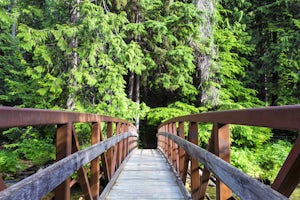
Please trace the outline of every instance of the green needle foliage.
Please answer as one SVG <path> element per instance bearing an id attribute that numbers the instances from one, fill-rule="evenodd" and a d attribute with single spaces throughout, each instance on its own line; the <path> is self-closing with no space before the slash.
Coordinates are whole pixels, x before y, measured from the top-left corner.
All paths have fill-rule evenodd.
<path id="1" fill-rule="evenodd" d="M 108 0 L 102 1 L 76 0 L 1 0 L 0 5 L 0 105 L 81 111 L 116 116 L 133 121 L 144 120 L 144 124 L 157 125 L 162 121 L 176 116 L 215 110 L 239 109 L 272 105 L 298 104 L 300 98 L 299 87 L 300 39 L 300 2 L 296 0 L 269 0 L 265 1 L 249 0 L 234 1 L 228 0 L 211 1 L 173 0 Z M 264 163 L 260 159 L 265 156 L 260 152 L 268 152 L 275 148 L 281 148 L 285 152 L 283 141 L 277 142 L 271 129 L 261 129 L 250 127 L 232 126 L 233 163 L 246 171 L 260 172 L 254 176 L 266 180 L 272 180 L 274 175 L 272 169 L 277 169 L 282 158 L 268 158 Z M 34 157 L 38 151 L 53 152 L 53 130 L 46 131 L 42 128 L 30 129 L 25 130 L 13 129 L 0 134 L 7 142 L 0 160 L 8 159 L 9 151 L 19 149 L 14 155 L 21 159 L 36 160 L 36 164 L 47 162 Z M 212 125 L 199 126 L 200 144 L 206 146 Z M 87 141 L 89 128 L 78 125 L 83 143 Z M 5 171 L 16 172 L 11 166 L 4 166 Z M 253 158 L 258 159 L 257 163 L 252 162 L 248 164 Z M 24 138 L 29 132 L 30 138 Z"/>

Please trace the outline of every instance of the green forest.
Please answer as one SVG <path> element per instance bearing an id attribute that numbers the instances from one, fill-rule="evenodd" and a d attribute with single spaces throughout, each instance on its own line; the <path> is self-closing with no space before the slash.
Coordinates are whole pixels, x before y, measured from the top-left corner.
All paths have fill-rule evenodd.
<path id="1" fill-rule="evenodd" d="M 138 127 L 159 125 L 162 121 L 176 116 L 209 111 L 296 104 L 300 101 L 300 0 L 112 0 L 0 0 L 0 105 L 8 106 L 63 110 L 103 114 L 123 118 L 135 123 Z M 272 182 L 298 133 L 258 128 L 238 126 L 231 126 L 232 164 L 254 177 L 267 183 Z M 8 173 L 15 174 L 27 166 L 19 160 L 28 160 L 37 165 L 42 165 L 55 157 L 55 152 L 53 127 L 36 128 L 36 127 L 7 129 L 0 132 L 0 172 L 5 172 L 6 179 L 12 178 Z M 206 146 L 210 132 L 210 124 L 199 127 L 200 144 Z M 87 127 L 78 125 L 81 142 L 87 140 L 84 134 Z"/>

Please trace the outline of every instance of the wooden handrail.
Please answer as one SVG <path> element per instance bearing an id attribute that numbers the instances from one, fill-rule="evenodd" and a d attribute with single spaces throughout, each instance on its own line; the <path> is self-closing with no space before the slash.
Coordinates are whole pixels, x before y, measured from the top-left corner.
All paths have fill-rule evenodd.
<path id="1" fill-rule="evenodd" d="M 73 154 L 57 162 L 50 166 L 45 169 L 39 171 L 33 175 L 0 192 L 0 200 L 15 199 L 41 199 L 45 195 L 50 192 L 67 178 L 70 176 L 82 166 L 88 163 L 95 158 L 102 154 L 107 150 L 122 140 L 132 136 L 137 136 L 136 133 L 127 132 L 113 137 Z"/>
<path id="2" fill-rule="evenodd" d="M 169 159 L 171 163 L 175 163 L 174 158 L 178 160 L 179 166 L 178 173 L 185 184 L 187 169 L 189 160 L 191 160 L 191 181 L 192 195 L 193 199 L 203 199 L 211 172 L 215 174 L 217 178 L 217 199 L 225 199 L 232 198 L 232 190 L 242 198 L 248 199 L 250 192 L 254 196 L 259 195 L 261 200 L 267 198 L 261 193 L 257 193 L 257 188 L 252 188 L 255 186 L 264 190 L 266 187 L 262 185 L 255 180 L 246 178 L 242 174 L 238 173 L 240 175 L 233 177 L 239 181 L 232 180 L 232 175 L 237 175 L 235 170 L 228 164 L 223 163 L 230 163 L 230 144 L 229 125 L 232 124 L 266 127 L 285 130 L 300 130 L 300 105 L 293 105 L 291 106 L 284 106 L 249 109 L 226 111 L 222 111 L 203 113 L 178 117 L 168 120 L 160 125 L 158 131 L 158 146 L 166 155 Z M 299 169 L 300 163 L 300 135 L 296 141 L 274 182 L 268 190 L 268 194 L 271 194 L 270 198 L 275 198 L 272 191 L 277 191 L 282 194 L 279 199 L 285 198 L 290 196 L 300 180 L 300 173 Z M 213 127 L 211 136 L 208 147 L 208 151 L 199 150 L 198 143 L 198 123 L 212 123 Z M 196 145 L 197 149 L 192 148 L 190 144 L 183 148 L 181 139 L 184 139 L 184 123 L 189 122 L 188 136 L 187 140 Z M 206 152 L 211 152 L 222 159 L 222 162 L 217 161 L 218 169 L 216 169 L 206 162 L 211 162 L 211 155 Z M 193 159 L 200 161 L 205 167 L 201 177 L 195 167 Z M 249 190 L 242 186 L 248 181 L 251 181 L 251 189 Z M 225 176 L 220 176 L 220 173 L 228 174 Z M 203 160 L 199 160 L 199 156 L 202 156 Z M 182 146 L 180 149 L 176 145 Z M 219 170 L 224 170 L 223 172 L 219 172 Z M 179 150 L 175 151 L 176 147 Z M 187 150 L 191 148 L 194 150 Z"/>
<path id="3" fill-rule="evenodd" d="M 183 148 L 186 152 L 199 162 L 201 163 L 210 171 L 220 180 L 221 180 L 229 187 L 233 190 L 233 192 L 244 199 L 258 199 L 265 200 L 284 199 L 288 199 L 288 198 L 253 178 L 247 175 L 210 152 L 191 143 L 173 134 L 164 132 L 160 132 L 158 135 L 164 136 L 169 138 L 176 142 L 179 146 Z"/>
<path id="4" fill-rule="evenodd" d="M 0 106 L 0 128 L 7 128 L 28 126 L 53 125 L 57 125 L 56 136 L 56 163 L 46 168 L 8 188 L 2 187 L 4 190 L 0 192 L 0 199 L 40 199 L 46 194 L 54 189 L 55 199 L 62 199 L 66 200 L 70 199 L 70 189 L 71 179 L 69 178 L 74 172 L 78 170 L 79 181 L 86 199 L 95 199 L 99 197 L 100 187 L 100 155 L 105 179 L 108 182 L 113 174 L 118 168 L 117 162 L 121 163 L 124 159 L 133 149 L 137 147 L 137 138 L 136 128 L 133 124 L 118 118 L 94 114 L 36 109 L 20 108 L 4 107 Z M 88 148 L 80 151 L 80 148 L 76 132 L 74 127 L 74 123 L 90 123 L 92 126 L 92 136 L 91 141 L 93 145 Z M 83 166 L 91 161 L 91 167 L 90 172 L 92 175 L 89 183 L 86 171 Z M 105 141 L 101 131 L 101 123 L 107 123 L 107 139 Z M 116 131 L 114 135 L 114 124 Z"/>
<path id="5" fill-rule="evenodd" d="M 131 128 L 135 128 L 135 126 L 127 121 L 114 117 L 107 116 L 94 114 L 83 113 L 62 111 L 50 110 L 40 109 L 24 108 L 20 108 L 8 107 L 0 106 L 0 128 L 20 127 L 25 126 L 45 125 L 58 124 L 74 123 L 81 122 L 89 123 L 96 122 L 106 122 L 123 123 L 128 124 Z"/>
<path id="6" fill-rule="evenodd" d="M 300 105 L 291 105 L 287 106 L 279 106 L 260 108 L 247 109 L 224 111 L 219 111 L 203 113 L 189 115 L 178 117 L 176 117 L 166 121 L 159 126 L 159 128 L 167 124 L 175 122 L 203 122 L 225 124 L 234 124 L 254 126 L 276 128 L 274 129 L 291 130 L 300 130 Z"/>

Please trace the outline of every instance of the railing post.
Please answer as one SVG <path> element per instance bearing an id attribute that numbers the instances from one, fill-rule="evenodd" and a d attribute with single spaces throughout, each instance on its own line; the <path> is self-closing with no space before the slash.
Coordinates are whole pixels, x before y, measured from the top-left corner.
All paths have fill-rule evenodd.
<path id="1" fill-rule="evenodd" d="M 179 173 L 179 165 L 178 167 L 179 163 L 178 165 L 179 158 L 178 151 L 178 146 L 173 140 L 173 161 L 172 163 L 176 171 Z M 177 135 L 177 130 L 176 123 L 172 123 L 172 134 Z"/>
<path id="2" fill-rule="evenodd" d="M 113 152 L 113 147 L 107 150 L 107 159 L 109 175 L 109 180 L 111 179 L 113 171 L 112 173 L 112 168 Z M 112 122 L 108 122 L 107 125 L 107 138 L 109 138 L 113 136 L 113 124 Z"/>
<path id="3" fill-rule="evenodd" d="M 168 158 L 168 138 L 166 137 L 164 137 L 164 150 L 166 151 L 164 151 L 167 158 Z M 164 130 L 164 132 L 168 132 L 168 125 L 165 125 Z"/>
<path id="4" fill-rule="evenodd" d="M 107 154 L 107 152 L 103 152 L 105 153 L 101 154 L 101 160 L 102 168 L 104 176 L 105 181 L 105 185 L 109 182 L 110 178 L 110 171 L 108 167 Z M 104 141 L 105 140 L 101 129 L 101 125 L 100 127 L 100 141 Z M 99 184 L 100 186 L 100 181 Z"/>
<path id="5" fill-rule="evenodd" d="M 122 160 L 124 160 L 128 153 L 128 138 L 127 138 L 123 140 L 123 153 Z M 128 132 L 128 125 L 126 124 L 124 124 L 123 132 Z"/>
<path id="6" fill-rule="evenodd" d="M 173 155 L 172 145 L 173 141 L 169 138 L 168 139 L 168 158 L 170 163 L 172 163 L 172 159 Z M 168 133 L 172 133 L 172 124 L 170 124 L 172 123 L 168 124 Z"/>
<path id="7" fill-rule="evenodd" d="M 99 178 L 100 180 L 100 160 L 99 156 L 92 160 L 91 163 L 91 176 L 90 180 L 91 184 L 91 191 L 93 198 L 93 199 L 97 199 L 99 195 L 100 185 Z M 92 136 L 91 141 L 92 145 L 97 143 L 100 142 L 101 132 L 101 126 L 100 122 L 98 122 L 92 124 Z"/>
<path id="8" fill-rule="evenodd" d="M 193 158 L 191 158 L 191 187 L 192 199 L 194 200 L 198 200 L 200 196 L 200 178 L 199 169 L 199 165 L 198 161 Z M 188 140 L 192 143 L 198 146 L 198 123 L 194 122 L 190 122 L 189 127 L 189 131 Z"/>
<path id="9" fill-rule="evenodd" d="M 184 164 L 185 156 L 185 152 L 180 146 L 179 151 L 179 167 L 178 171 L 181 178 L 182 181 L 183 179 L 183 172 Z M 184 122 L 179 122 L 178 129 L 178 136 L 182 138 L 183 139 L 185 139 L 184 130 Z"/>
<path id="10" fill-rule="evenodd" d="M 2 178 L 0 176 L 0 191 L 5 190 L 7 187 Z"/>
<path id="11" fill-rule="evenodd" d="M 214 149 L 214 153 L 222 159 L 227 162 L 230 163 L 230 135 L 229 124 L 225 125 L 214 123 L 213 126 L 213 131 Z M 232 191 L 222 182 L 218 180 L 217 181 L 216 195 L 218 200 L 226 200 L 232 198 Z"/>
<path id="12" fill-rule="evenodd" d="M 206 190 L 209 182 L 211 172 L 205 167 L 204 168 L 201 176 L 200 189 L 200 198 L 201 200 L 205 198 L 206 194 Z M 209 141 L 208 147 L 208 151 L 212 153 L 214 153 L 215 146 L 214 135 L 215 129 L 219 128 L 215 126 L 214 125 L 211 133 L 211 137 Z"/>
<path id="13" fill-rule="evenodd" d="M 114 153 L 115 154 L 114 157 L 116 157 L 116 161 L 115 168 L 116 170 L 119 166 L 120 161 L 120 157 L 119 154 L 120 156 L 121 146 L 121 142 L 117 142 L 119 143 L 115 145 L 116 147 Z M 119 121 L 116 125 L 116 135 L 119 135 L 121 132 L 121 124 Z"/>
<path id="14" fill-rule="evenodd" d="M 114 144 L 113 151 L 113 155 L 111 165 L 111 177 L 113 177 L 113 175 L 114 175 L 117 163 L 118 152 L 119 144 L 119 143 L 115 145 Z M 120 134 L 119 133 L 120 123 L 117 122 L 116 125 L 116 135 Z"/>
<path id="15" fill-rule="evenodd" d="M 63 124 L 57 125 L 56 136 L 56 161 L 58 161 L 70 155 L 72 151 L 72 123 L 66 123 L 68 124 Z M 58 200 L 69 200 L 70 198 L 70 185 L 71 179 L 67 178 L 65 181 L 55 188 L 54 192 L 55 194 L 55 199 Z"/>
<path id="16" fill-rule="evenodd" d="M 120 166 L 123 160 L 123 155 L 124 147 L 123 149 L 124 140 L 121 140 L 119 143 L 119 152 L 118 157 L 119 155 L 118 160 L 118 167 Z M 121 123 L 120 128 L 120 134 L 123 134 L 124 132 L 124 125 L 125 124 Z"/>

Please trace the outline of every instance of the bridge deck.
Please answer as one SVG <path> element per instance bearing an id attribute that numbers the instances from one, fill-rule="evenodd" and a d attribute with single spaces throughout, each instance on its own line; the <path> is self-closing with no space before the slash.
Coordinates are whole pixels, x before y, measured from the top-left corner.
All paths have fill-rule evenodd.
<path id="1" fill-rule="evenodd" d="M 114 199 L 186 199 L 181 187 L 179 186 L 178 182 L 178 178 L 174 175 L 173 170 L 169 165 L 164 157 L 156 150 L 136 150 L 133 154 L 129 159 L 125 166 L 119 175 L 112 188 L 108 193 L 107 197 L 105 198 L 109 200 Z"/>

